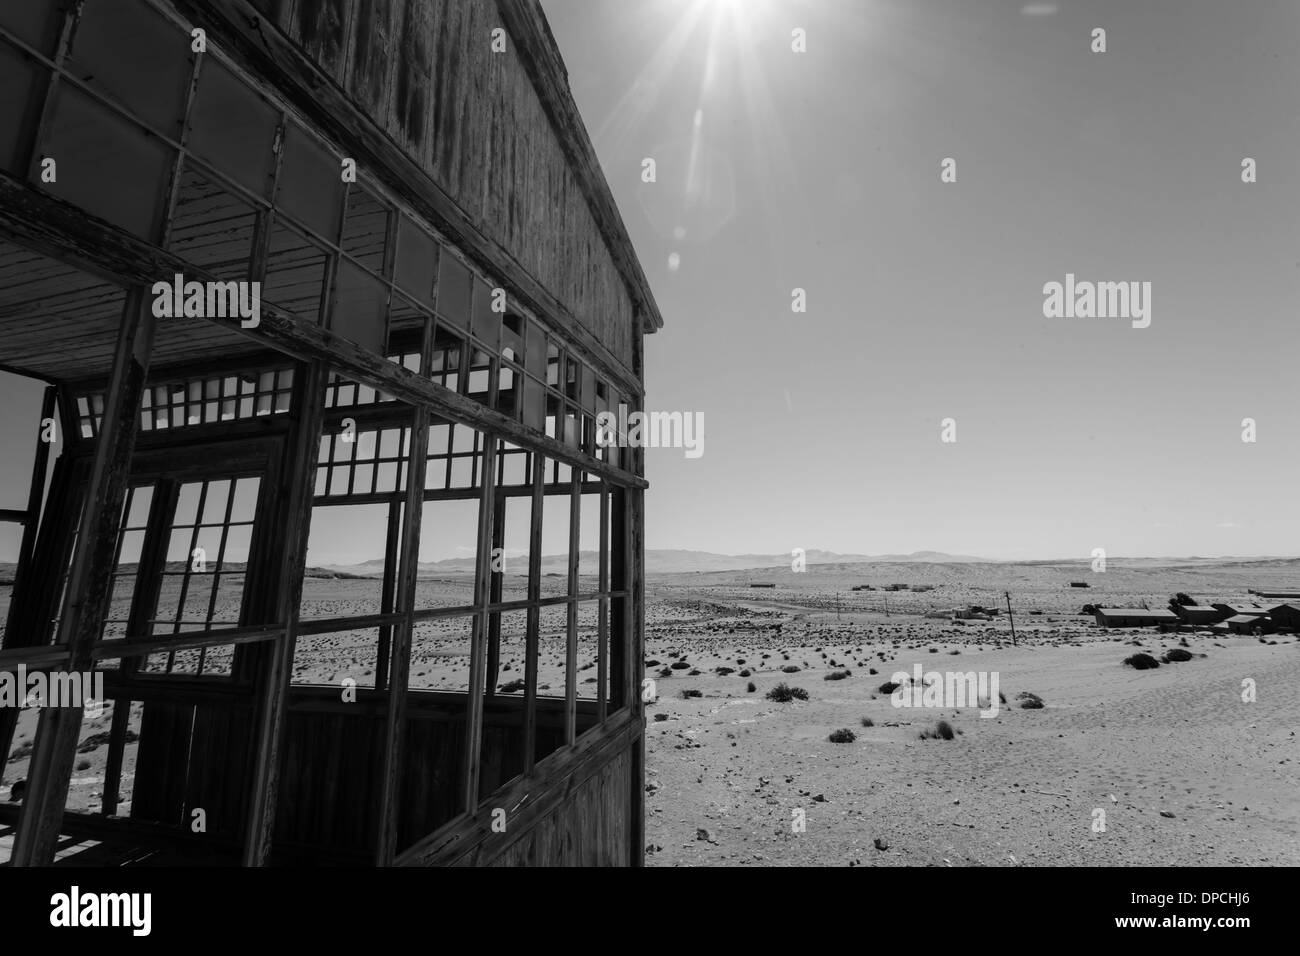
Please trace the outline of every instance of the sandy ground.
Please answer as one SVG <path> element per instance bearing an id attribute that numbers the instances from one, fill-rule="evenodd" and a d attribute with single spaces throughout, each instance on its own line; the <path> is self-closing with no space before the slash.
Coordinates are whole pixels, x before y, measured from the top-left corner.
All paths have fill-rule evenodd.
<path id="1" fill-rule="evenodd" d="M 915 613 L 829 612 L 846 581 L 808 577 L 770 591 L 732 580 L 704 585 L 680 577 L 655 589 L 647 626 L 647 664 L 685 660 L 692 666 L 655 679 L 658 701 L 647 708 L 647 864 L 652 865 L 1297 865 L 1300 857 L 1300 646 L 1290 634 L 1266 639 L 1137 630 L 1108 631 L 1068 612 L 1098 594 L 1048 585 L 1022 596 L 1045 614 L 1017 617 L 1019 647 L 1012 646 L 1006 617 L 963 625 L 918 616 L 925 608 L 955 604 L 976 590 L 942 585 L 926 594 L 890 593 L 890 603 Z M 973 708 L 897 708 L 879 686 L 918 662 L 926 672 L 996 672 L 1008 704 L 988 719 Z M 1184 638 L 1193 660 L 1138 672 L 1121 661 L 1142 649 L 1157 657 Z M 781 681 L 808 690 L 809 700 L 775 704 L 764 695 Z M 920 738 L 942 718 L 957 731 L 952 740 Z M 839 601 L 883 607 L 880 592 L 859 592 Z M 1015 706 L 1022 690 L 1040 696 L 1046 706 L 1032 711 Z M 852 743 L 831 743 L 827 736 L 842 727 L 857 735 Z M 1243 679 L 1255 683 L 1256 702 L 1242 702 Z M 847 668 L 852 676 L 828 682 L 824 675 Z"/>

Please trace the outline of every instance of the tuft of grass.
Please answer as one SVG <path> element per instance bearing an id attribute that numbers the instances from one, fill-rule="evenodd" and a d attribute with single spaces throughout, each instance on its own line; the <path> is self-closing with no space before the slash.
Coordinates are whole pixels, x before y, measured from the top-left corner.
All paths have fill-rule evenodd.
<path id="1" fill-rule="evenodd" d="M 681 690 L 679 695 L 682 699 L 701 698 L 703 693 L 697 689 L 689 688 Z"/>
<path id="2" fill-rule="evenodd" d="M 1045 706 L 1042 698 L 1035 694 L 1025 691 L 1017 695 L 1017 699 L 1020 703 L 1021 709 L 1041 709 Z"/>
<path id="3" fill-rule="evenodd" d="M 887 695 L 891 694 L 901 686 L 901 685 L 895 682 L 886 682 L 878 688 L 879 692 Z"/>
<path id="4" fill-rule="evenodd" d="M 847 669 L 832 671 L 824 675 L 823 680 L 828 681 L 835 681 L 842 680 L 851 676 L 851 671 Z"/>
<path id="5" fill-rule="evenodd" d="M 800 672 L 801 668 L 797 665 L 791 664 L 785 666 L 781 668 L 782 672 L 787 673 L 795 673 Z"/>
<path id="6" fill-rule="evenodd" d="M 757 689 L 755 684 L 752 681 L 747 684 L 747 693 L 754 693 Z"/>
<path id="7" fill-rule="evenodd" d="M 668 678 L 672 676 L 673 672 L 669 667 L 663 667 L 658 673 L 658 677 L 663 678 Z"/>
<path id="8" fill-rule="evenodd" d="M 874 727 L 874 722 L 872 718 L 868 717 L 862 717 L 861 720 L 861 725 L 866 728 Z"/>
<path id="9" fill-rule="evenodd" d="M 856 736 L 849 728 L 841 728 L 832 732 L 828 738 L 829 742 L 836 743 L 851 743 L 856 740 Z"/>
<path id="10" fill-rule="evenodd" d="M 1185 662 L 1193 659 L 1193 655 L 1188 651 L 1181 648 L 1173 648 L 1168 651 L 1162 656 L 1161 661 L 1167 664 L 1177 662 Z"/>
<path id="11" fill-rule="evenodd" d="M 953 740 L 955 735 L 953 728 L 946 720 L 941 720 L 936 723 L 932 729 L 920 732 L 920 739 L 940 739 L 948 741 Z"/>
<path id="12" fill-rule="evenodd" d="M 740 671 L 739 674 L 740 677 L 747 677 L 751 676 L 751 671 L 747 668 Z"/>
<path id="13" fill-rule="evenodd" d="M 720 666 L 715 669 L 715 673 L 719 676 L 726 676 L 735 672 L 734 668 Z"/>
<path id="14" fill-rule="evenodd" d="M 1137 653 L 1125 659 L 1123 663 L 1138 670 L 1152 669 L 1159 667 L 1159 662 L 1153 657 L 1146 653 Z"/>
<path id="15" fill-rule="evenodd" d="M 82 759 L 82 760 L 77 762 L 75 769 L 78 771 L 83 771 L 91 769 L 91 761 Z"/>
<path id="16" fill-rule="evenodd" d="M 808 700 L 809 696 L 807 691 L 801 688 L 788 686 L 785 682 L 781 682 L 766 694 L 766 698 L 775 702 L 785 703 L 796 699 L 801 700 Z"/>

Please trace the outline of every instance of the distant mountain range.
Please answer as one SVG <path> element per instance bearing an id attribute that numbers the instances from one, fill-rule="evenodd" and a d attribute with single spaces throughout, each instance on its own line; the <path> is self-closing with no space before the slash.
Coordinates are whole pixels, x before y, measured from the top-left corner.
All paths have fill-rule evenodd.
<path id="1" fill-rule="evenodd" d="M 646 552 L 646 571 L 651 574 L 678 574 L 791 568 L 792 557 L 790 553 L 732 555 L 680 549 L 653 549 Z M 844 554 L 820 550 L 808 550 L 805 554 L 806 566 L 874 564 L 946 564 L 1065 565 L 1087 567 L 1091 559 L 1086 556 L 1065 559 L 1010 561 L 932 551 L 880 555 Z M 1114 556 L 1107 559 L 1112 565 L 1131 568 L 1152 567 L 1192 567 L 1208 565 L 1253 563 L 1268 564 L 1295 561 L 1291 558 L 1266 556 L 1180 557 L 1132 557 Z M 382 560 L 373 560 L 354 565 L 331 565 L 309 568 L 311 576 L 370 577 L 382 574 Z M 421 576 L 473 574 L 475 559 L 466 557 L 419 563 Z M 563 555 L 545 555 L 541 561 L 543 574 L 566 573 L 568 559 Z M 509 575 L 527 573 L 525 557 L 506 554 L 506 570 Z M 581 556 L 584 567 L 595 567 L 597 556 L 593 551 L 583 551 Z"/>

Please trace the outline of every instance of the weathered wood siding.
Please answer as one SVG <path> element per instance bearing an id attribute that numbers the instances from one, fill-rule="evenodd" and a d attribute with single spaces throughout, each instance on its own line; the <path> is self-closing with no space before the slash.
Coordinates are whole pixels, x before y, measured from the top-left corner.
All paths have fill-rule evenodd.
<path id="1" fill-rule="evenodd" d="M 405 150 L 481 229 L 570 311 L 625 367 L 631 369 L 635 311 L 631 297 L 549 119 L 510 37 L 506 54 L 491 52 L 492 30 L 504 27 L 494 0 L 252 0 L 255 4 Z"/>

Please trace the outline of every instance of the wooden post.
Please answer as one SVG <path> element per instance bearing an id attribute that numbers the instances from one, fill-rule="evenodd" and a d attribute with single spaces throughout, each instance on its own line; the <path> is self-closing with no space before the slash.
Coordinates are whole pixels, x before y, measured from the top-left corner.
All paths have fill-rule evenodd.
<path id="1" fill-rule="evenodd" d="M 578 675 L 577 670 L 577 626 L 579 582 L 581 493 L 582 473 L 576 468 L 571 470 L 570 512 L 567 587 L 568 591 L 566 639 L 565 744 L 572 745 L 576 739 L 576 707 Z"/>
<path id="2" fill-rule="evenodd" d="M 264 866 L 269 860 L 273 835 L 280 766 L 280 748 L 284 735 L 285 713 L 295 645 L 322 423 L 326 368 L 323 362 L 311 362 L 297 370 L 292 406 L 297 417 L 292 448 L 286 465 L 284 483 L 287 504 L 278 575 L 280 590 L 274 619 L 285 624 L 285 632 L 276 640 L 264 662 L 257 687 L 258 697 L 257 737 L 248 820 L 246 828 L 243 862 L 246 866 Z"/>
<path id="3" fill-rule="evenodd" d="M 1013 646 L 1018 646 L 1015 633 L 1014 623 L 1014 619 L 1011 606 L 1009 591 L 1004 592 L 1007 604 L 1008 616 L 1010 621 Z"/>
<path id="4" fill-rule="evenodd" d="M 400 572 L 397 588 L 397 609 L 404 619 L 394 628 L 382 766 L 383 774 L 380 786 L 380 819 L 375 859 L 378 866 L 392 866 L 396 854 L 397 830 L 400 814 L 400 775 L 406 726 L 406 704 L 411 654 L 414 604 L 417 579 L 429 426 L 429 409 L 420 405 L 414 412 L 408 460 L 405 511 L 401 527 Z"/>
<path id="5" fill-rule="evenodd" d="M 531 454 L 533 483 L 531 500 L 528 587 L 527 595 L 529 603 L 526 628 L 524 723 L 525 770 L 530 774 L 535 764 L 536 748 L 536 705 L 539 646 L 540 610 L 536 603 L 540 600 L 542 543 L 545 470 L 549 461 L 537 451 Z"/>
<path id="6" fill-rule="evenodd" d="M 482 481 L 476 543 L 477 551 L 474 597 L 476 610 L 473 620 L 470 672 L 466 719 L 466 773 L 464 777 L 464 808 L 470 812 L 478 805 L 486 657 L 485 650 L 488 621 L 487 607 L 490 572 L 490 546 L 494 511 L 497 440 L 485 434 L 482 470 Z"/>
<path id="7" fill-rule="evenodd" d="M 68 673 L 86 673 L 93 667 L 92 648 L 100 636 L 108 601 L 120 516 L 125 497 L 132 453 L 140 425 L 140 403 L 153 341 L 155 320 L 142 287 L 133 287 L 127 294 L 116 343 L 99 440 L 96 447 L 61 614 L 58 642 L 67 646 Z M 52 864 L 58 839 L 83 715 L 82 706 L 41 709 L 23 804 L 11 859 L 13 867 Z"/>

